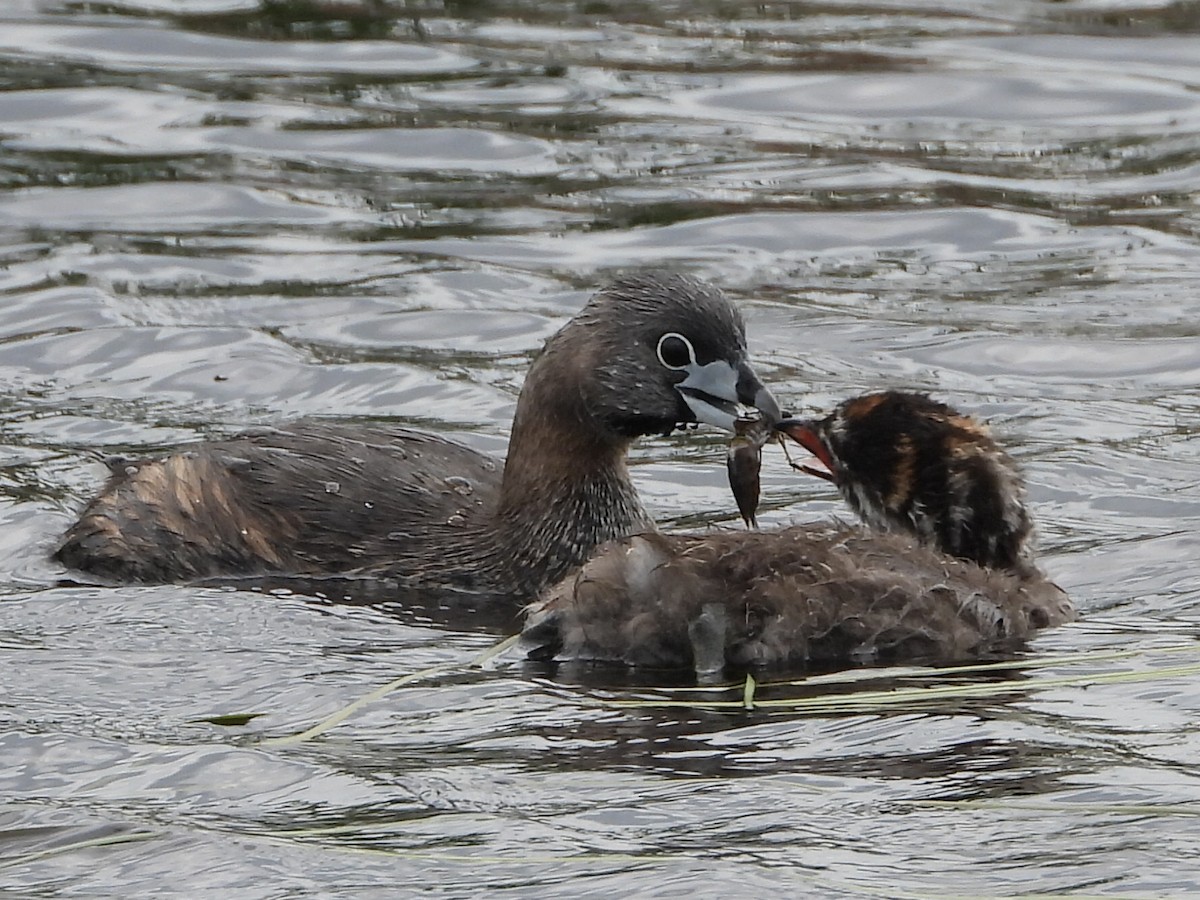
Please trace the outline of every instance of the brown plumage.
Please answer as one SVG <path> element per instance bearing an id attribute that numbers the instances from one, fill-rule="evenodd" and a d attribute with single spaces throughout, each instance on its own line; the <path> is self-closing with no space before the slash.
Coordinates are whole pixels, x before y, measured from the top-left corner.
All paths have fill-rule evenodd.
<path id="1" fill-rule="evenodd" d="M 502 464 L 460 445 L 412 429 L 382 425 L 362 426 L 303 421 L 278 428 L 261 428 L 224 440 L 201 444 L 161 459 L 109 459 L 110 481 L 68 531 L 56 555 L 67 565 L 113 581 L 171 582 L 225 575 L 276 573 L 311 575 L 350 570 L 370 562 L 373 543 L 393 537 L 399 546 L 405 525 L 437 523 L 460 531 L 481 521 L 500 489 Z"/>
<path id="2" fill-rule="evenodd" d="M 986 425 L 922 394 L 888 391 L 850 398 L 823 419 L 780 422 L 779 429 L 809 449 L 828 469 L 843 498 L 865 522 L 876 528 L 914 533 L 925 542 L 949 554 L 985 566 L 1033 574 L 1033 525 L 1026 506 L 1024 481 L 1013 459 L 993 440 Z"/>
<path id="3" fill-rule="evenodd" d="M 522 603 L 588 557 L 597 544 L 654 527 L 629 479 L 624 457 L 637 436 L 669 432 L 679 423 L 702 421 L 732 430 L 737 401 L 755 405 L 776 422 L 779 408 L 748 365 L 743 322 L 730 302 L 714 288 L 682 276 L 659 274 L 623 278 L 600 292 L 550 340 L 531 367 L 517 405 L 506 464 L 457 444 L 407 428 L 302 422 L 194 446 L 164 459 L 117 461 L 108 484 L 66 534 L 55 556 L 66 564 L 109 580 L 158 582 L 266 574 L 323 575 L 348 572 L 422 589 L 464 589 Z"/>
<path id="4" fill-rule="evenodd" d="M 1033 567 L 1021 482 L 1012 463 L 975 422 L 921 396 L 889 393 L 851 400 L 821 422 L 784 422 L 780 430 L 797 435 L 830 467 L 842 492 L 869 515 L 874 528 L 803 524 L 772 533 L 717 533 L 706 535 L 637 535 L 610 544 L 532 605 L 523 637 L 529 656 L 587 658 L 636 665 L 714 670 L 722 667 L 773 666 L 907 660 L 950 661 L 1014 647 L 1040 629 L 1068 621 L 1075 615 L 1067 595 Z M 980 565 L 956 547 L 995 556 L 999 547 L 1009 548 L 1006 565 Z M 842 436 L 825 444 L 821 435 Z"/>

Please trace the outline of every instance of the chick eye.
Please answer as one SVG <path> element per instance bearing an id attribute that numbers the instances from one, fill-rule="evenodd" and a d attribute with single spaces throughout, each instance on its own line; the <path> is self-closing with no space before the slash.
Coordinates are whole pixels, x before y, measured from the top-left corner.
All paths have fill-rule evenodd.
<path id="1" fill-rule="evenodd" d="M 681 370 L 696 364 L 696 356 L 695 351 L 690 341 L 679 333 L 671 332 L 663 335 L 659 339 L 656 350 L 659 361 L 664 367 L 674 370 Z"/>

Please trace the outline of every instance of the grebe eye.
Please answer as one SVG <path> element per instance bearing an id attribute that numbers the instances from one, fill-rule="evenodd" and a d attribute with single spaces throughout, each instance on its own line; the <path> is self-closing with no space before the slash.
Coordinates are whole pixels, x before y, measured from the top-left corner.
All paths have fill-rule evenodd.
<path id="1" fill-rule="evenodd" d="M 659 339 L 656 352 L 660 363 L 668 369 L 681 370 L 696 364 L 696 354 L 691 342 L 685 337 L 678 333 L 671 332 L 665 334 Z"/>

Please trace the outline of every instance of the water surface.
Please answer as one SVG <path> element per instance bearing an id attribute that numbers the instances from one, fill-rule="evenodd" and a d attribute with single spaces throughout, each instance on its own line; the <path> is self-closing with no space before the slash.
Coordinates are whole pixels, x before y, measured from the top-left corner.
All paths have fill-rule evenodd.
<path id="1" fill-rule="evenodd" d="M 24 896 L 241 896 L 858 896 L 1175 895 L 1200 893 L 1197 634 L 1200 628 L 1200 51 L 1196 4 L 1066 3 L 689 4 L 449 3 L 413 9 L 317 3 L 307 12 L 243 2 L 25 3 L 0 12 L 0 711 L 0 884 Z M 856 712 L 619 705 L 628 699 L 737 699 L 741 689 L 693 694 L 638 676 L 525 666 L 511 659 L 465 668 L 497 635 L 434 626 L 373 609 L 214 589 L 66 587 L 46 552 L 104 475 L 98 455 L 152 450 L 298 416 L 381 417 L 444 431 L 500 455 L 529 355 L 612 273 L 666 265 L 717 281 L 746 309 L 757 369 L 796 410 L 819 410 L 854 392 L 886 386 L 928 390 L 988 419 L 1028 472 L 1045 566 L 1078 601 L 1083 621 L 1045 635 L 1003 676 L 956 675 L 954 684 L 1005 679 L 1024 689 Z M 720 435 L 699 433 L 642 441 L 633 460 L 642 495 L 665 528 L 734 525 Z M 825 485 L 800 479 L 773 457 L 765 476 L 764 526 L 826 517 L 842 509 Z M 258 742 L 302 729 L 402 674 L 457 664 L 464 668 L 399 689 L 321 737 L 292 747 Z M 856 686 L 762 687 L 761 699 L 933 683 L 927 673 L 883 669 Z"/>

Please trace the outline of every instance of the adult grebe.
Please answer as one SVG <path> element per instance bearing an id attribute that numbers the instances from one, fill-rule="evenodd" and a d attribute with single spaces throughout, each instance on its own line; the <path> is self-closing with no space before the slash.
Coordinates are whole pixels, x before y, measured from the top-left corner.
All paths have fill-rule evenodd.
<path id="1" fill-rule="evenodd" d="M 706 422 L 732 431 L 738 402 L 753 405 L 775 422 L 780 410 L 748 363 L 743 321 L 733 306 L 717 289 L 681 275 L 655 274 L 621 278 L 595 295 L 546 345 L 532 365 L 520 394 L 503 472 L 500 462 L 440 437 L 401 427 L 340 425 L 307 421 L 195 445 L 165 458 L 118 462 L 107 485 L 68 530 L 55 556 L 68 566 L 114 581 L 162 582 L 260 574 L 325 575 L 352 571 L 395 580 L 405 587 L 461 588 L 526 602 L 589 557 L 599 543 L 654 528 L 629 478 L 625 454 L 637 436 L 668 433 L 679 423 Z"/>

